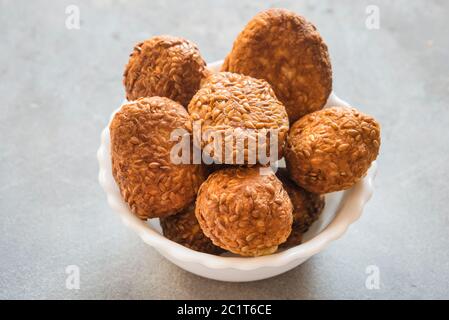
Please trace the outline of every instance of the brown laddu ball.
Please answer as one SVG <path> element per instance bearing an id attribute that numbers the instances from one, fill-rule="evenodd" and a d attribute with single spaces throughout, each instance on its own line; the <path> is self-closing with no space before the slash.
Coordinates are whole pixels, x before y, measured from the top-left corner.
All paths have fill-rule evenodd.
<path id="1" fill-rule="evenodd" d="M 192 99 L 188 107 L 192 122 L 201 124 L 201 132 L 208 137 L 203 140 L 202 149 L 207 145 L 213 146 L 212 158 L 219 163 L 236 164 L 248 164 L 263 163 L 265 157 L 275 161 L 281 157 L 289 127 L 288 117 L 284 106 L 276 97 L 271 87 L 266 81 L 238 74 L 226 72 L 221 72 L 212 75 L 205 79 L 201 88 Z M 241 154 L 241 161 L 238 160 L 238 154 Z M 276 158 L 274 155 L 274 151 L 278 152 Z M 238 139 L 243 143 L 237 143 Z"/>
<path id="2" fill-rule="evenodd" d="M 206 175 L 203 166 L 186 163 L 177 164 L 172 161 L 170 153 L 172 149 L 178 142 L 171 140 L 171 133 L 176 129 L 183 129 L 188 135 L 191 131 L 190 119 L 184 107 L 168 98 L 160 97 L 152 97 L 150 98 L 141 98 L 123 105 L 113 118 L 110 125 L 111 150 L 112 166 L 113 175 L 120 189 L 121 194 L 130 207 L 133 213 L 142 219 L 166 216 L 180 211 L 190 204 L 195 198 L 200 185 L 205 179 Z"/>
<path id="3" fill-rule="evenodd" d="M 212 254 L 219 254 L 225 251 L 224 250 L 214 245 L 210 239 L 206 237 L 200 227 L 197 219 L 195 215 L 195 204 L 193 203 L 182 211 L 174 215 L 161 218 L 160 223 L 164 236 L 169 239 L 189 248 L 200 252 Z"/>
<path id="4" fill-rule="evenodd" d="M 214 244 L 228 251 L 245 256 L 257 256 L 270 254 L 276 251 L 279 245 L 286 241 L 291 231 L 292 221 L 292 205 L 287 193 L 279 180 L 269 167 L 261 169 L 258 165 L 253 167 L 232 167 L 213 172 L 201 186 L 198 194 L 195 213 L 202 230 L 207 237 L 211 239 Z"/>
<path id="5" fill-rule="evenodd" d="M 290 176 L 298 185 L 309 191 L 322 194 L 348 189 L 356 183 L 365 175 L 371 164 L 377 157 L 380 145 L 380 127 L 377 121 L 372 117 L 362 113 L 353 108 L 345 107 L 331 107 L 306 115 L 295 123 L 290 130 L 285 151 L 285 157 Z"/>
<path id="6" fill-rule="evenodd" d="M 192 97 L 199 88 L 201 80 L 209 74 L 205 62 L 201 56 L 197 46 L 190 41 L 182 38 L 164 35 L 154 37 L 140 43 L 135 46 L 124 72 L 124 78 L 123 82 L 126 90 L 126 96 L 128 100 L 134 100 L 140 97 L 145 97 L 158 96 L 167 97 L 181 104 L 186 107 Z"/>
<path id="7" fill-rule="evenodd" d="M 256 15 L 239 34 L 234 43 L 232 50 L 227 56 L 221 70 L 239 73 L 266 80 L 271 84 L 277 97 L 285 105 L 291 124 L 308 113 L 321 109 L 325 104 L 332 89 L 332 70 L 327 46 L 314 25 L 309 22 L 303 17 L 293 12 L 283 9 L 269 9 Z"/>

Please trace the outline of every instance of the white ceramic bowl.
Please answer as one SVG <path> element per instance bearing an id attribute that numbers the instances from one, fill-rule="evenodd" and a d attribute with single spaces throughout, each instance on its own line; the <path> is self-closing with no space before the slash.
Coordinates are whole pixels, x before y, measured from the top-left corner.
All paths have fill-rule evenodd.
<path id="1" fill-rule="evenodd" d="M 373 192 L 373 182 L 376 172 L 376 163 L 374 162 L 365 177 L 350 189 L 345 191 L 327 194 L 325 208 L 319 220 L 315 222 L 304 236 L 304 242 L 300 245 L 268 256 L 254 257 L 217 256 L 198 252 L 187 248 L 168 239 L 162 235 L 158 219 L 151 219 L 147 223 L 134 216 L 120 194 L 119 189 L 112 175 L 110 152 L 109 124 L 101 134 L 101 144 L 97 154 L 99 165 L 99 181 L 107 196 L 107 200 L 111 208 L 119 214 L 124 224 L 136 232 L 144 242 L 150 245 L 166 258 L 178 266 L 190 272 L 204 277 L 218 280 L 239 282 L 259 280 L 275 276 L 285 272 L 299 265 L 315 254 L 323 250 L 333 241 L 341 237 L 346 231 L 348 227 L 360 217 L 364 206 L 370 198 Z M 332 92 L 325 106 L 349 106 Z M 222 60 L 208 65 L 212 71 L 217 71 L 221 67 Z"/>

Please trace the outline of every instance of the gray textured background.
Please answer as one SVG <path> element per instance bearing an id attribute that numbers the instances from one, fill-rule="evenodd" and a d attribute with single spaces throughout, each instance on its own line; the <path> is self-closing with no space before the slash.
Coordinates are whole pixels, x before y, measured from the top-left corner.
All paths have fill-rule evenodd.
<path id="1" fill-rule="evenodd" d="M 1 0 L 0 19 L 0 292 L 0 298 L 271 298 L 290 299 L 313 298 L 449 298 L 449 186 L 449 98 L 448 27 L 449 1 L 272 1 L 268 4 L 252 1 L 9 1 Z M 228 52 L 237 33 L 254 14 L 269 6 L 286 7 L 304 15 L 316 24 L 329 46 L 334 70 L 334 88 L 339 95 L 362 110 L 375 116 L 382 124 L 382 143 L 375 194 L 361 218 L 342 239 L 298 268 L 274 278 L 257 282 L 236 284 L 211 281 L 188 273 L 167 262 L 123 225 L 117 216 L 107 206 L 104 193 L 98 186 L 96 153 L 101 129 L 105 126 L 112 110 L 118 107 L 123 98 L 122 71 L 134 43 L 153 35 L 164 33 L 185 37 L 197 43 L 207 61 L 219 60 Z M 72 264 L 81 267 L 81 290 L 71 291 L 65 288 L 65 267 Z M 68 4 L 78 4 L 81 11 L 81 30 L 65 29 L 65 9 Z M 380 10 L 380 30 L 368 30 L 365 25 L 367 3 L 378 5 Z M 381 285 L 379 290 L 365 289 L 366 269 L 370 264 L 380 267 Z"/>

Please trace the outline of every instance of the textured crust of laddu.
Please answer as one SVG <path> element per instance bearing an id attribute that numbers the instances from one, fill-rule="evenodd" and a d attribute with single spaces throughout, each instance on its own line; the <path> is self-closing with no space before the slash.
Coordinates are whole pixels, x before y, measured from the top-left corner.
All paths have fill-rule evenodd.
<path id="1" fill-rule="evenodd" d="M 378 154 L 380 145 L 380 127 L 375 119 L 352 108 L 342 107 L 331 107 L 306 115 L 294 124 L 289 133 L 285 154 L 286 162 L 291 178 L 299 185 L 309 191 L 322 194 L 347 189 L 351 187 L 363 177 Z"/>
<path id="2" fill-rule="evenodd" d="M 309 22 L 303 17 L 284 9 L 269 9 L 258 14 L 250 21 L 234 42 L 233 48 L 226 58 L 222 67 L 222 71 L 229 71 L 239 73 L 266 80 L 272 85 L 277 97 L 285 106 L 291 123 L 308 113 L 321 109 L 325 104 L 332 89 L 332 70 L 327 47 L 314 25 Z"/>
<path id="3" fill-rule="evenodd" d="M 291 232 L 292 220 L 292 205 L 287 193 L 278 178 L 272 173 L 265 175 L 260 175 L 260 167 L 233 167 L 220 170 L 211 174 L 201 186 L 198 194 L 195 213 L 201 227 L 206 236 L 210 238 L 215 245 L 234 253 L 245 256 L 257 256 L 270 254 L 276 251 L 279 244 L 285 242 Z"/>
<path id="4" fill-rule="evenodd" d="M 140 97 L 160 96 L 169 98 L 180 103 L 184 106 L 187 106 L 191 98 L 199 88 L 201 80 L 209 74 L 205 62 L 201 56 L 199 51 L 195 44 L 185 39 L 169 36 L 157 36 L 138 44 L 134 48 L 124 72 L 124 83 L 126 94 L 128 100 L 134 100 Z"/>
<path id="5" fill-rule="evenodd" d="M 293 220 L 292 231 L 286 242 L 281 245 L 281 247 L 290 247 L 301 244 L 302 236 L 319 217 L 323 210 L 325 204 L 325 200 L 323 195 L 312 193 L 298 186 L 288 178 L 287 170 L 279 169 L 277 175 L 282 182 L 285 190 L 287 191 L 293 206 Z"/>
<path id="6" fill-rule="evenodd" d="M 264 129 L 278 129 L 278 158 L 282 157 L 282 153 L 289 127 L 288 117 L 285 108 L 275 95 L 270 85 L 265 81 L 238 74 L 226 72 L 222 72 L 211 75 L 204 80 L 201 88 L 193 97 L 188 107 L 192 121 L 200 121 L 202 132 L 210 131 L 215 132 L 224 132 L 237 129 L 249 130 L 247 134 L 243 134 L 244 138 L 259 132 Z M 223 140 L 221 157 L 214 155 L 214 159 L 225 162 L 224 139 Z M 247 144 L 245 144 L 244 162 L 248 164 Z M 233 143 L 233 157 L 235 162 L 236 150 L 237 146 Z M 265 145 L 257 143 L 257 147 L 261 147 L 265 151 Z M 270 140 L 268 135 L 266 145 L 270 146 Z M 202 144 L 210 143 L 214 140 L 209 139 Z M 272 151 L 268 148 L 267 156 Z M 257 155 L 256 161 L 260 160 Z"/>
<path id="7" fill-rule="evenodd" d="M 195 215 L 195 205 L 193 204 L 188 207 L 179 213 L 166 217 L 160 219 L 160 222 L 164 236 L 171 240 L 176 242 L 191 249 L 202 252 L 212 254 L 219 254 L 225 251 L 224 250 L 214 245 L 210 239 L 206 237 L 200 227 L 197 219 Z"/>
<path id="8" fill-rule="evenodd" d="M 183 164 L 175 165 L 170 161 L 170 149 L 178 142 L 170 140 L 170 133 L 175 129 L 191 130 L 190 120 L 184 107 L 168 98 L 152 97 L 150 98 L 142 98 L 124 105 L 115 115 L 110 125 L 112 168 L 114 177 L 124 199 L 129 205 L 134 214 L 143 219 L 166 216 L 178 212 L 194 201 L 198 189 L 205 178 L 204 168 L 200 165 Z"/>

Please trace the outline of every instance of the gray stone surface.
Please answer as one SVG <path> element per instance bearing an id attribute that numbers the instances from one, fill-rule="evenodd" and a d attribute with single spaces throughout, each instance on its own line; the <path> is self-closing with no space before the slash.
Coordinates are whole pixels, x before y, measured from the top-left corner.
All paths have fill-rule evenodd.
<path id="1" fill-rule="evenodd" d="M 268 298 L 283 299 L 324 298 L 449 298 L 449 164 L 449 98 L 448 29 L 449 3 L 445 1 L 281 1 L 260 2 L 252 1 L 9 1 L 1 0 L 0 19 L 0 248 L 0 298 L 66 299 L 95 298 L 185 298 L 190 299 L 225 298 Z M 104 194 L 97 182 L 96 150 L 99 144 L 100 132 L 107 122 L 110 114 L 122 101 L 124 94 L 121 82 L 123 67 L 134 43 L 149 36 L 164 33 L 182 36 L 197 42 L 207 62 L 221 59 L 228 52 L 237 33 L 254 14 L 268 6 L 285 7 L 303 14 L 316 24 L 329 45 L 334 71 L 334 88 L 339 95 L 362 110 L 375 116 L 382 124 L 382 144 L 376 190 L 362 217 L 343 238 L 296 269 L 275 278 L 251 283 L 222 283 L 194 276 L 169 263 L 132 233 L 107 206 Z M 68 4 L 78 4 L 81 11 L 81 30 L 65 29 L 65 9 Z M 81 268 L 81 289 L 72 291 L 65 288 L 65 267 L 74 264 Z M 379 291 L 365 288 L 366 268 L 371 264 L 380 268 L 381 285 Z M 377 5 L 380 10 L 380 30 L 368 30 L 365 26 L 367 4 Z"/>

